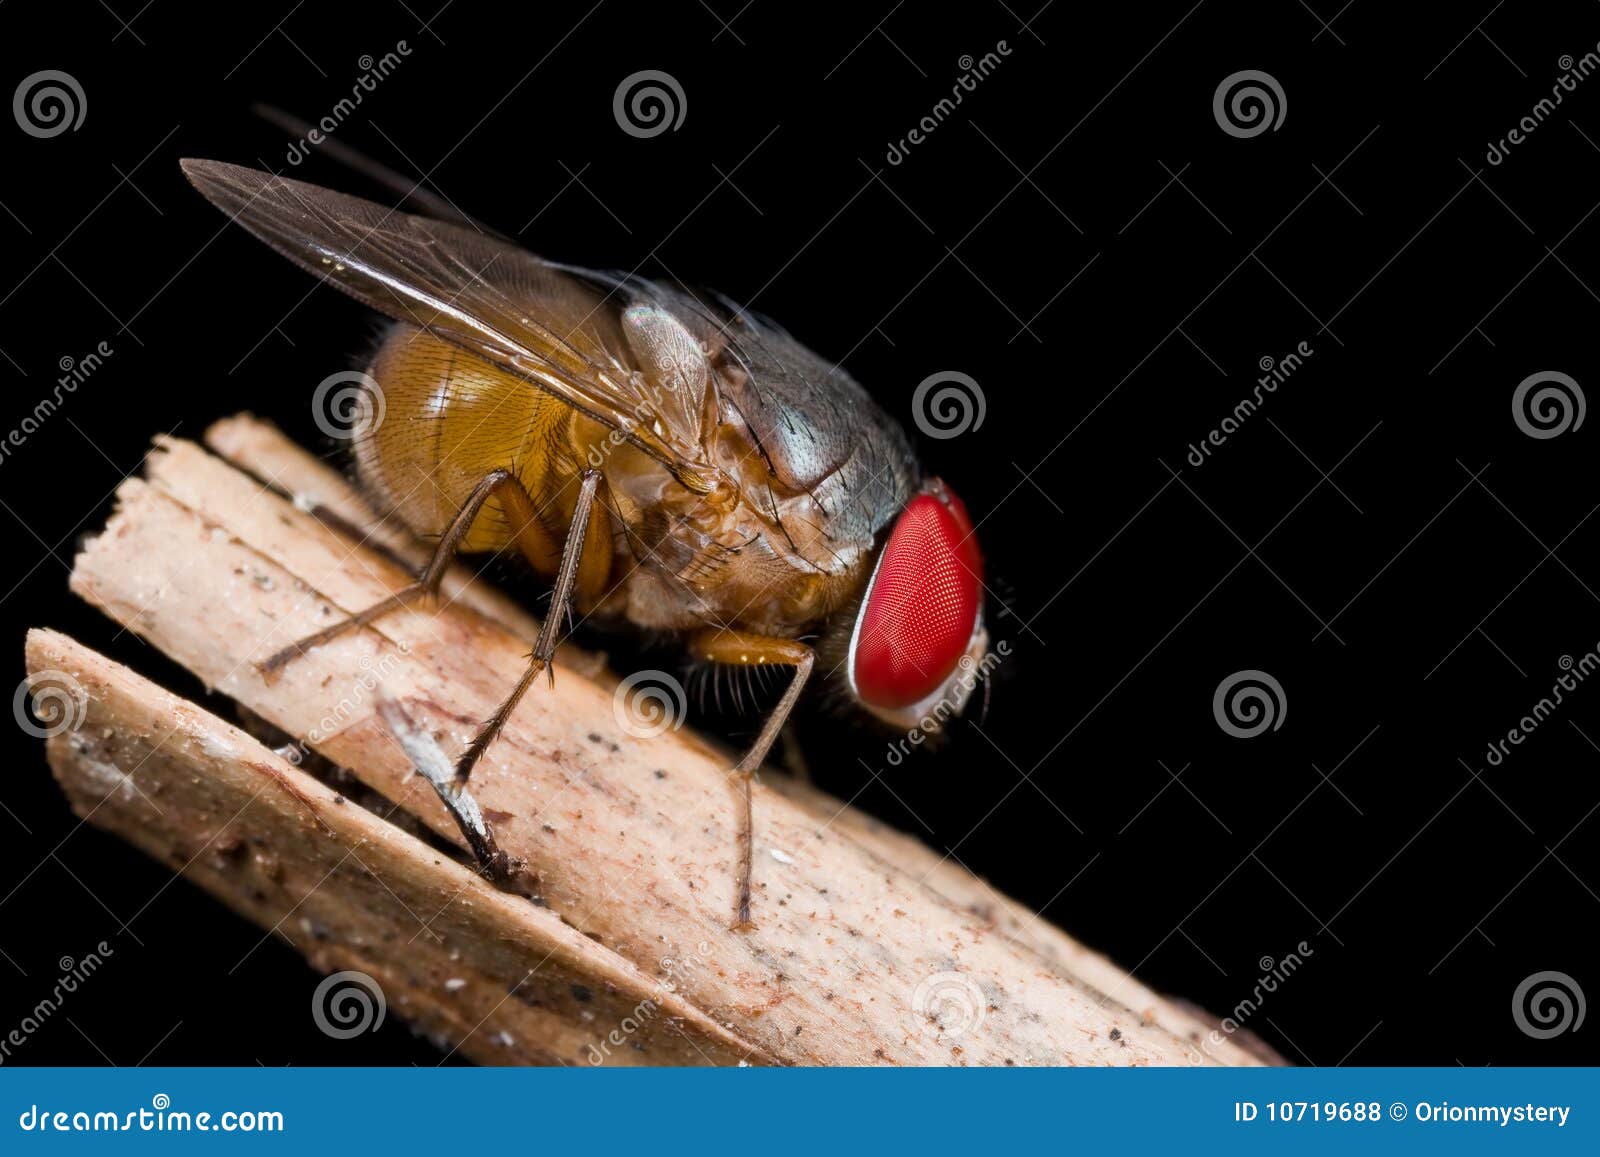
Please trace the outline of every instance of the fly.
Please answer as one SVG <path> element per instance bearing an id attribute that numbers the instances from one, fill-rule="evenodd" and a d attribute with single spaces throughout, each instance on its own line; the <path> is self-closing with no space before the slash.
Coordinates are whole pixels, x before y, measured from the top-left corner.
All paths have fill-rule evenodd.
<path id="1" fill-rule="evenodd" d="M 184 160 L 184 173 L 212 203 L 281 255 L 394 321 L 364 376 L 372 411 L 386 414 L 355 443 L 356 473 L 376 503 L 436 547 L 412 585 L 273 654 L 262 666 L 274 673 L 308 650 L 434 595 L 455 554 L 516 550 L 554 590 L 526 671 L 455 762 L 458 791 L 553 656 L 569 612 L 617 616 L 641 628 L 678 635 L 690 655 L 715 665 L 788 669 L 788 685 L 733 771 L 741 785 L 735 927 L 750 926 L 753 829 L 750 783 L 819 665 L 857 707 L 889 725 L 906 729 L 962 711 L 986 655 L 982 559 L 967 510 L 948 485 L 921 472 L 904 431 L 847 374 L 773 324 L 716 297 L 706 301 L 681 286 L 550 263 L 473 224 L 417 216 L 290 179 L 216 161 Z"/>

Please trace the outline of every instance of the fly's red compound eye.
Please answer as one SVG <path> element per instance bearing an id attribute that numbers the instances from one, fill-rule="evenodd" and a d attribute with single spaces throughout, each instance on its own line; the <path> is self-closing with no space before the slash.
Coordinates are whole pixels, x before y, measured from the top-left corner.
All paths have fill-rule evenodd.
<path id="1" fill-rule="evenodd" d="M 869 706 L 891 711 L 916 704 L 937 692 L 952 674 L 972 639 L 980 614 L 983 568 L 971 522 L 961 501 L 937 482 L 911 500 L 898 519 L 885 546 L 856 626 L 851 655 L 851 674 L 857 695 Z"/>

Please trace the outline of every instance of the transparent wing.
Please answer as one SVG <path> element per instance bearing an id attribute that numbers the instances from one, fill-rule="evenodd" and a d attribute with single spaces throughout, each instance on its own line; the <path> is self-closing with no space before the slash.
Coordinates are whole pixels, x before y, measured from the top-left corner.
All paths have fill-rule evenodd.
<path id="1" fill-rule="evenodd" d="M 693 487 L 713 474 L 705 444 L 706 383 L 694 383 L 683 393 L 640 370 L 622 323 L 622 302 L 508 242 L 465 226 L 413 216 L 361 199 L 252 169 L 206 160 L 183 160 L 182 168 L 195 187 L 220 209 L 282 255 L 388 317 L 423 328 L 523 378 L 577 410 L 614 429 Z"/>

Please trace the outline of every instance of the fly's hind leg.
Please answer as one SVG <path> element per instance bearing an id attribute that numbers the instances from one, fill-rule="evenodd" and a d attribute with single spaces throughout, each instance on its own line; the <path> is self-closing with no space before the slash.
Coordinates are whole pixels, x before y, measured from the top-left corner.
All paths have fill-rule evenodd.
<path id="1" fill-rule="evenodd" d="M 519 478 L 505 470 L 497 470 L 489 473 L 478 483 L 440 538 L 429 561 L 416 581 L 362 610 L 290 644 L 267 658 L 260 666 L 268 676 L 275 674 L 291 661 L 312 648 L 323 645 L 349 631 L 370 624 L 390 612 L 435 595 L 450 564 L 484 504 L 492 497 L 499 497 L 508 509 L 526 509 L 529 513 L 528 524 L 519 531 L 519 545 L 530 533 L 548 537 L 531 517 L 532 503 Z"/>
<path id="2" fill-rule="evenodd" d="M 757 738 L 732 770 L 740 786 L 740 818 L 738 838 L 737 893 L 735 929 L 751 928 L 751 897 L 753 862 L 753 814 L 751 782 L 783 728 L 801 694 L 814 665 L 815 653 L 810 647 L 795 640 L 732 630 L 707 630 L 696 633 L 690 640 L 690 650 L 703 660 L 736 666 L 781 665 L 795 668 L 790 683 L 768 717 Z"/>
<path id="3" fill-rule="evenodd" d="M 501 731 L 519 702 L 541 672 L 548 670 L 553 681 L 552 658 L 576 588 L 582 587 L 589 593 L 603 580 L 604 571 L 609 565 L 609 538 L 603 533 L 591 533 L 591 523 L 604 523 L 604 512 L 592 519 L 601 476 L 599 471 L 591 468 L 582 472 L 580 489 L 562 552 L 551 602 L 535 643 L 529 666 L 506 699 L 482 727 L 456 765 L 455 780 L 458 787 L 465 786 L 476 764 Z"/>

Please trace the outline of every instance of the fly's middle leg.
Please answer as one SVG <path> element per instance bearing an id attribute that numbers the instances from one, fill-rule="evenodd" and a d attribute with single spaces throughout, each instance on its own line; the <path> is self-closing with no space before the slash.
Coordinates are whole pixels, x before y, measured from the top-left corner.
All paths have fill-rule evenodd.
<path id="1" fill-rule="evenodd" d="M 604 520 L 604 511 L 595 512 L 596 499 L 602 476 L 597 469 L 583 471 L 580 488 L 561 555 L 551 602 L 534 645 L 529 666 L 506 699 L 483 725 L 456 765 L 455 781 L 459 788 L 465 786 L 474 767 L 503 728 L 521 699 L 541 672 L 548 671 L 553 682 L 554 673 L 551 662 L 576 589 L 594 582 L 587 575 L 596 573 L 594 565 L 583 565 L 594 555 L 607 553 L 601 545 L 609 545 L 609 538 L 603 533 L 590 534 L 591 524 Z M 609 556 L 602 561 L 609 567 Z M 585 550 L 586 544 L 597 549 Z"/>

